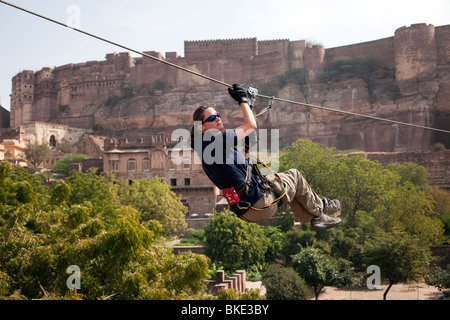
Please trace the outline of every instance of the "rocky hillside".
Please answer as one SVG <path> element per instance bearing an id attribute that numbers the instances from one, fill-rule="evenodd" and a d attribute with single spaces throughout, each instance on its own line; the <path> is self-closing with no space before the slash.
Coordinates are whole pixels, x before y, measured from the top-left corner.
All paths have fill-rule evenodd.
<path id="1" fill-rule="evenodd" d="M 361 61 L 354 58 L 328 67 L 324 72 L 320 83 L 308 84 L 302 79 L 302 69 L 297 69 L 264 83 L 251 81 L 243 84 L 257 87 L 260 93 L 331 108 L 359 113 L 421 125 L 449 129 L 450 117 L 450 65 L 440 66 L 434 73 L 426 73 L 412 79 L 401 81 L 395 81 L 394 72 L 373 61 Z M 242 119 L 239 107 L 229 96 L 224 87 L 208 83 L 201 85 L 196 84 L 170 87 L 160 83 L 158 87 L 142 86 L 138 88 L 128 88 L 124 94 L 107 100 L 104 104 L 87 112 L 93 115 L 94 130 L 99 134 L 120 137 L 144 137 L 156 134 L 165 134 L 170 136 L 175 129 L 184 128 L 189 129 L 192 123 L 192 113 L 199 105 L 211 105 L 220 111 L 226 127 L 231 128 L 237 126 Z M 280 130 L 280 146 L 285 146 L 300 138 L 307 138 L 317 142 L 344 150 L 356 149 L 370 152 L 377 151 L 395 151 L 428 150 L 434 142 L 443 142 L 450 148 L 450 137 L 446 134 L 437 134 L 431 131 L 349 116 L 323 110 L 276 102 L 272 110 L 258 119 L 259 128 Z M 254 109 L 259 110 L 267 105 L 268 101 L 257 99 Z"/>

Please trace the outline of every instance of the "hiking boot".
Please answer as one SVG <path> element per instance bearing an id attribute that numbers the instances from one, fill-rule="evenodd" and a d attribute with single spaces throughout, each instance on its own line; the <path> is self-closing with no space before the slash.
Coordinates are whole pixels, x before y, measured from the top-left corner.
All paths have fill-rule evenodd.
<path id="1" fill-rule="evenodd" d="M 332 214 L 338 215 L 340 214 L 341 206 L 340 201 L 338 200 L 330 200 L 326 198 L 322 198 L 323 206 L 324 204 L 323 212 L 324 214 L 329 215 L 334 215 Z"/>
<path id="2" fill-rule="evenodd" d="M 329 229 L 341 223 L 341 219 L 339 218 L 333 218 L 323 213 L 320 217 L 314 217 L 311 221 L 311 230 L 314 231 L 319 231 Z"/>

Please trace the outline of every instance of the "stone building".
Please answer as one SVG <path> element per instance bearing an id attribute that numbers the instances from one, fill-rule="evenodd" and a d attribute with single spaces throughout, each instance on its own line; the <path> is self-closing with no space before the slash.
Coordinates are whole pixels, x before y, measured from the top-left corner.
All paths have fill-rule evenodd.
<path id="1" fill-rule="evenodd" d="M 55 149 L 59 145 L 64 144 L 73 145 L 77 144 L 81 137 L 86 133 L 86 129 L 73 128 L 68 126 L 55 123 L 31 122 L 20 126 L 20 131 L 24 139 L 27 143 L 36 144 L 47 144 L 51 149 Z"/>
<path id="2" fill-rule="evenodd" d="M 18 167 L 27 167 L 27 162 L 25 158 L 25 154 L 24 152 L 27 145 L 26 145 L 25 141 L 21 140 L 13 139 L 4 139 L 0 144 L 0 160 L 6 160 L 10 162 L 13 166 Z"/>
<path id="3" fill-rule="evenodd" d="M 222 198 L 219 191 L 210 181 L 205 174 L 194 150 L 187 146 L 181 141 L 170 141 L 165 135 L 160 135 L 149 138 L 127 139 L 106 139 L 104 148 L 103 167 L 104 172 L 113 172 L 118 179 L 127 181 L 131 184 L 133 180 L 158 178 L 171 186 L 172 191 L 181 196 L 181 201 L 188 209 L 190 214 L 197 213 L 201 217 L 206 213 L 210 213 L 215 209 L 217 201 Z"/>

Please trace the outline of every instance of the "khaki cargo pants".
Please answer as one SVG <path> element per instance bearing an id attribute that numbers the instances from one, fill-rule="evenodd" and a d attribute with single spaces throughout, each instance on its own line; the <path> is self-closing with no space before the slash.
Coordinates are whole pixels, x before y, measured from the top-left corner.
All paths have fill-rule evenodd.
<path id="1" fill-rule="evenodd" d="M 294 214 L 301 222 L 305 223 L 310 222 L 312 218 L 320 216 L 322 214 L 323 204 L 321 199 L 310 186 L 297 169 L 291 169 L 283 173 L 278 174 L 287 186 L 286 194 L 282 199 L 283 203 L 288 204 Z M 267 187 L 265 194 L 252 206 L 256 208 L 261 208 L 273 202 L 276 198 L 275 193 L 281 194 L 283 190 L 283 185 L 280 179 L 276 175 L 273 174 L 266 176 L 270 183 L 270 189 Z M 243 220 L 249 222 L 260 222 L 270 219 L 277 210 L 277 204 L 261 211 L 250 209 L 242 216 Z"/>

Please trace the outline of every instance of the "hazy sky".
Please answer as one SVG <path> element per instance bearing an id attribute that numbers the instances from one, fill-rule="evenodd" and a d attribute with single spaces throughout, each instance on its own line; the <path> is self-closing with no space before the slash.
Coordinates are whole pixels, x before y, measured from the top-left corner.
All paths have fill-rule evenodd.
<path id="1" fill-rule="evenodd" d="M 450 24 L 450 0 L 381 0 L 373 1 L 351 0 L 231 0 L 224 1 L 204 0 L 66 0 L 6 0 L 6 1 L 68 24 L 72 24 L 82 29 L 140 51 L 155 51 L 162 52 L 177 51 L 179 55 L 184 56 L 184 40 L 228 39 L 256 37 L 260 40 L 278 39 L 307 40 L 322 44 L 328 48 L 374 40 L 393 36 L 397 28 L 417 23 L 426 23 L 438 26 Z M 1 40 L 0 63 L 0 100 L 2 107 L 10 109 L 11 78 L 21 70 L 33 70 L 92 60 L 104 60 L 107 53 L 120 52 L 125 50 L 88 37 L 69 29 L 51 23 L 0 3 L 0 28 Z"/>

